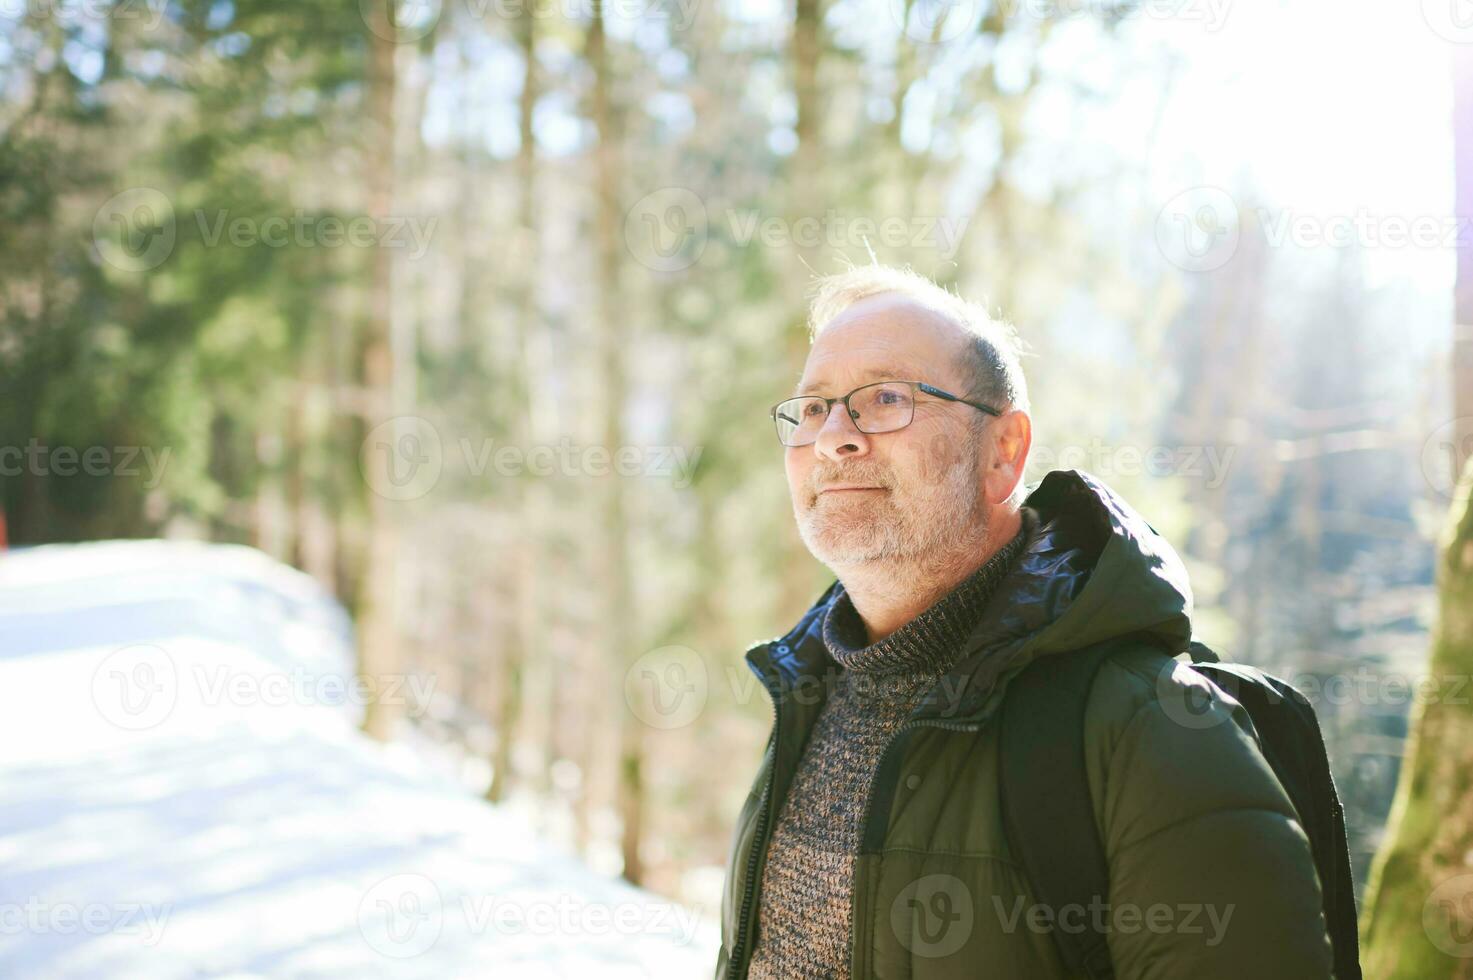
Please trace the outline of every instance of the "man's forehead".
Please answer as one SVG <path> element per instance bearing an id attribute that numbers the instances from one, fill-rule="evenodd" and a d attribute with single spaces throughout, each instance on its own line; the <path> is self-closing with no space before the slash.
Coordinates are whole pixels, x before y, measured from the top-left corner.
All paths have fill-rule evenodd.
<path id="1" fill-rule="evenodd" d="M 815 341 L 795 394 L 812 394 L 839 387 L 846 391 L 859 384 L 880 380 L 924 380 L 933 383 L 944 383 L 963 341 L 959 328 L 944 316 L 901 295 L 883 294 L 861 300 L 837 315 L 821 329 Z"/>
<path id="2" fill-rule="evenodd" d="M 918 373 L 917 369 L 890 363 L 873 365 L 856 370 L 845 370 L 841 372 L 833 372 L 833 377 L 827 370 L 801 380 L 795 394 L 815 394 L 842 384 L 860 384 L 871 381 L 894 380 L 924 380 L 923 372 Z"/>

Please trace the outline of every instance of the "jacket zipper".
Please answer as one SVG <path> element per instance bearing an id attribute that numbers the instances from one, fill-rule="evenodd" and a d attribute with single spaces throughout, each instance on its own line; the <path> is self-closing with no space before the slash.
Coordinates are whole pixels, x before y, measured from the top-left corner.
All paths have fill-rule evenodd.
<path id="1" fill-rule="evenodd" d="M 781 696 L 769 687 L 773 710 L 773 762 L 764 786 L 757 816 L 758 830 L 754 836 L 748 857 L 745 884 L 736 922 L 736 935 L 731 948 L 727 975 L 730 980 L 739 980 L 744 975 L 743 958 L 749 937 L 751 908 L 757 888 L 756 869 L 770 830 L 772 793 L 778 761 Z M 862 846 L 874 803 L 874 783 L 890 751 L 904 733 L 924 726 L 954 731 L 978 731 L 982 722 L 962 722 L 920 718 L 902 725 L 887 743 L 882 751 L 874 773 L 871 777 L 865 812 L 859 827 L 859 838 Z M 856 931 L 855 901 L 851 899 L 849 931 L 852 964 L 858 948 L 855 943 Z M 770 678 L 763 676 L 764 685 Z"/>
<path id="2" fill-rule="evenodd" d="M 898 729 L 883 748 L 869 784 L 865 809 L 858 830 L 861 855 L 874 804 L 877 778 L 884 769 L 887 756 L 905 733 L 919 728 L 928 727 L 954 731 L 965 731 L 974 732 L 980 730 L 982 722 L 961 722 L 930 719 L 921 719 L 907 722 Z M 862 952 L 858 940 L 858 927 L 856 911 L 859 901 L 857 890 L 852 893 L 849 911 L 849 924 L 851 972 L 855 977 L 867 975 L 868 964 L 860 955 L 867 957 L 867 950 Z"/>
<path id="3" fill-rule="evenodd" d="M 775 781 L 779 753 L 780 717 L 780 697 L 773 694 L 773 758 L 763 790 L 756 819 L 758 832 L 754 835 L 748 857 L 743 896 L 736 921 L 737 928 L 730 955 L 728 974 L 729 980 L 736 980 L 744 974 L 743 960 L 750 931 L 748 922 L 757 887 L 756 874 L 760 857 L 765 849 L 765 842 L 770 830 L 769 825 L 771 814 L 771 794 Z"/>

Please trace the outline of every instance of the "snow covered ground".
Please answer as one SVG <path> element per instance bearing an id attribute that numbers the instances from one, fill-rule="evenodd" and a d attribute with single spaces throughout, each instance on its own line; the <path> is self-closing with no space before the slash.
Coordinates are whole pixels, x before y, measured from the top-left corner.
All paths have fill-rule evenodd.
<path id="1" fill-rule="evenodd" d="M 307 577 L 246 547 L 146 541 L 47 546 L 0 555 L 0 977 L 174 980 L 205 977 L 676 978 L 708 976 L 715 959 L 715 909 L 691 910 L 594 873 L 533 837 L 524 824 L 422 766 L 358 733 L 362 694 L 353 689 L 350 625 L 340 607 Z"/>

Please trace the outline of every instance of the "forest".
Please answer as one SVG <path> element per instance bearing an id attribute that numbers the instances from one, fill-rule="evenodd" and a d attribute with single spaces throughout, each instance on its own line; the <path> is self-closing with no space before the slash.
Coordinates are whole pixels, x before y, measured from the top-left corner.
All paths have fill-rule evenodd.
<path id="1" fill-rule="evenodd" d="M 1473 563 L 1473 232 L 1473 31 L 1392 2 L 1332 18 L 1295 1 L 1264 10 L 1189 0 L 614 0 L 13 0 L 0 8 L 0 520 L 8 546 L 152 537 L 248 544 L 318 580 L 352 613 L 371 736 L 433 746 L 462 782 L 596 869 L 697 907 L 717 903 L 733 824 L 772 718 L 742 652 L 785 631 L 833 579 L 799 541 L 767 408 L 790 393 L 808 348 L 807 302 L 814 277 L 870 261 L 910 268 L 997 311 L 1025 341 L 1036 437 L 1028 477 L 1073 467 L 1097 475 L 1133 504 L 1188 562 L 1200 638 L 1228 656 L 1286 677 L 1314 701 L 1346 812 L 1369 977 L 1473 977 Z"/>

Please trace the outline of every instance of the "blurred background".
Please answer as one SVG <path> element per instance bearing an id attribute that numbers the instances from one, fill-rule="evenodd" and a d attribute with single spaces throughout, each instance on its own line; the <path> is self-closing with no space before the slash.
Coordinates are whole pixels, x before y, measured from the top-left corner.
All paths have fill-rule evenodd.
<path id="1" fill-rule="evenodd" d="M 100 553 L 81 543 L 125 538 L 246 545 L 297 571 L 351 620 L 352 673 L 369 682 L 354 722 L 410 770 L 433 770 L 599 879 L 619 877 L 714 920 L 732 825 L 767 736 L 771 709 L 741 657 L 751 644 L 783 633 L 832 579 L 798 541 L 767 407 L 788 393 L 806 355 L 805 300 L 813 276 L 872 260 L 908 266 L 996 309 L 1025 339 L 1037 434 L 1029 479 L 1063 468 L 1089 469 L 1133 503 L 1189 562 L 1201 640 L 1297 683 L 1315 702 L 1346 811 L 1364 923 L 1381 901 L 1366 957 L 1378 976 L 1469 976 L 1473 965 L 1473 746 L 1470 548 L 1458 475 L 1473 446 L 1473 332 L 1473 135 L 1473 14 L 1451 1 L 1137 0 L 0 0 L 0 522 L 13 564 L 35 546 L 74 571 L 46 573 L 59 616 L 95 600 L 88 576 L 173 567 L 156 553 Z M 1426 715 L 1426 780 L 1402 779 L 1411 731 Z M 36 573 L 11 564 L 12 613 L 29 612 Z M 1406 838 L 1388 823 L 1401 779 Z M 1380 850 L 1385 897 L 1365 893 Z M 92 665 L 45 682 L 91 684 Z M 44 627 L 14 620 L 12 643 Z M 88 644 L 108 654 L 106 620 Z"/>

